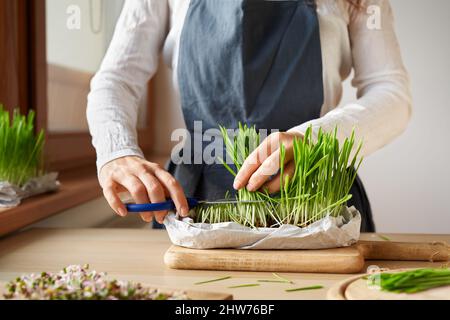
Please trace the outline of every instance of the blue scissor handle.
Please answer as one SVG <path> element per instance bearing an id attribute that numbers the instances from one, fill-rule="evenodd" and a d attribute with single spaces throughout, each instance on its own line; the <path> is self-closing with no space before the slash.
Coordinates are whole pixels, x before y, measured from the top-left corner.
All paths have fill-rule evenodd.
<path id="1" fill-rule="evenodd" d="M 162 211 L 168 211 L 175 210 L 176 208 L 175 204 L 172 200 L 168 200 L 168 201 L 162 203 L 136 204 L 127 204 L 125 205 L 128 212 L 133 213 L 149 212 Z M 187 198 L 187 201 L 190 209 L 192 209 L 199 205 L 199 201 L 197 199 L 191 198 Z"/>

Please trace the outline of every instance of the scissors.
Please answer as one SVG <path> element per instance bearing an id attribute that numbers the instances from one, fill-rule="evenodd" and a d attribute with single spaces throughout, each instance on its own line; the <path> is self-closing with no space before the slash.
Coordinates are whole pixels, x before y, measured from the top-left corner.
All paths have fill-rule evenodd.
<path id="1" fill-rule="evenodd" d="M 176 210 L 176 204 L 170 199 L 165 202 L 158 203 L 138 204 L 125 204 L 126 208 L 129 213 L 140 213 L 144 212 L 167 211 L 172 211 Z M 206 201 L 201 201 L 197 199 L 193 198 L 187 198 L 188 205 L 190 210 L 194 209 L 201 205 L 213 205 L 236 204 L 234 205 L 241 204 L 250 204 L 261 203 L 265 201 L 246 201 L 228 200 Z"/>

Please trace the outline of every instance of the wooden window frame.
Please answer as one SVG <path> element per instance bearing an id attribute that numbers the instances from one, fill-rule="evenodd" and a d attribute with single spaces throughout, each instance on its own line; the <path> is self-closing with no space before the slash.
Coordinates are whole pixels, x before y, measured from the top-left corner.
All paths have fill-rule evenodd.
<path id="1" fill-rule="evenodd" d="M 28 86 L 28 80 L 27 70 L 28 66 L 27 51 L 28 44 L 26 40 L 26 22 L 27 16 L 25 13 L 26 1 L 22 0 L 13 1 L 8 0 L 0 2 L 0 96 L 1 102 L 6 109 L 12 111 L 14 107 L 20 107 L 20 112 L 25 113 L 28 111 L 27 106 L 29 105 Z"/>
<path id="2" fill-rule="evenodd" d="M 0 74 L 5 75 L 0 81 L 0 98 L 6 109 L 11 111 L 17 106 L 23 114 L 32 109 L 36 110 L 36 130 L 44 129 L 46 133 L 46 168 L 50 171 L 59 171 L 62 188 L 56 194 L 39 196 L 25 201 L 19 208 L 0 210 L 0 237 L 64 210 L 101 196 L 101 191 L 97 181 L 95 165 L 96 154 L 91 142 L 91 135 L 87 132 L 70 132 L 58 133 L 47 130 L 48 93 L 47 88 L 48 79 L 46 43 L 46 0 L 0 0 Z M 142 151 L 151 157 L 153 142 L 152 120 L 153 118 L 151 102 L 152 82 L 148 86 L 149 96 L 145 128 L 138 129 L 138 137 Z"/>

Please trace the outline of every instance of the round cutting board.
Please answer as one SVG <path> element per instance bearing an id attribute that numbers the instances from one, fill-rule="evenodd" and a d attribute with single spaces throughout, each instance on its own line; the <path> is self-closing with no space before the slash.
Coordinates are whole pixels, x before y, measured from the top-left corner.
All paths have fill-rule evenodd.
<path id="1" fill-rule="evenodd" d="M 359 275 L 345 280 L 337 284 L 330 289 L 326 297 L 331 300 L 450 300 L 450 286 L 441 287 L 413 294 L 399 293 L 394 293 L 386 292 L 374 287 L 369 286 L 367 280 L 363 279 L 366 275 Z M 401 272 L 406 270 L 397 270 Z"/>

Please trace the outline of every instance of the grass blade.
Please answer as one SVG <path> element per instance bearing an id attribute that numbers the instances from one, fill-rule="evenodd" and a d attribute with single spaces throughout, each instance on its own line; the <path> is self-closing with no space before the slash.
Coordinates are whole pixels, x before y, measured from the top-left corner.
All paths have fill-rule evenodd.
<path id="1" fill-rule="evenodd" d="M 383 240 L 387 241 L 391 241 L 391 239 L 390 238 L 386 236 L 381 234 L 377 234 L 378 237 Z"/>
<path id="2" fill-rule="evenodd" d="M 294 282 L 291 280 L 281 276 L 280 275 L 276 273 L 272 273 L 272 275 L 276 278 L 281 281 L 285 281 L 284 282 L 293 284 Z"/>
<path id="3" fill-rule="evenodd" d="M 324 287 L 320 285 L 317 285 L 313 286 L 299 288 L 289 289 L 284 290 L 287 292 L 294 292 L 303 291 L 314 290 L 323 289 Z"/>
<path id="4" fill-rule="evenodd" d="M 195 283 L 194 285 L 199 285 L 211 283 L 216 282 L 227 280 L 232 278 L 231 276 L 227 276 L 225 277 L 224 277 L 208 280 Z"/>
<path id="5" fill-rule="evenodd" d="M 227 287 L 230 289 L 240 288 L 255 287 L 260 286 L 260 284 L 242 284 L 244 285 L 239 285 Z"/>

